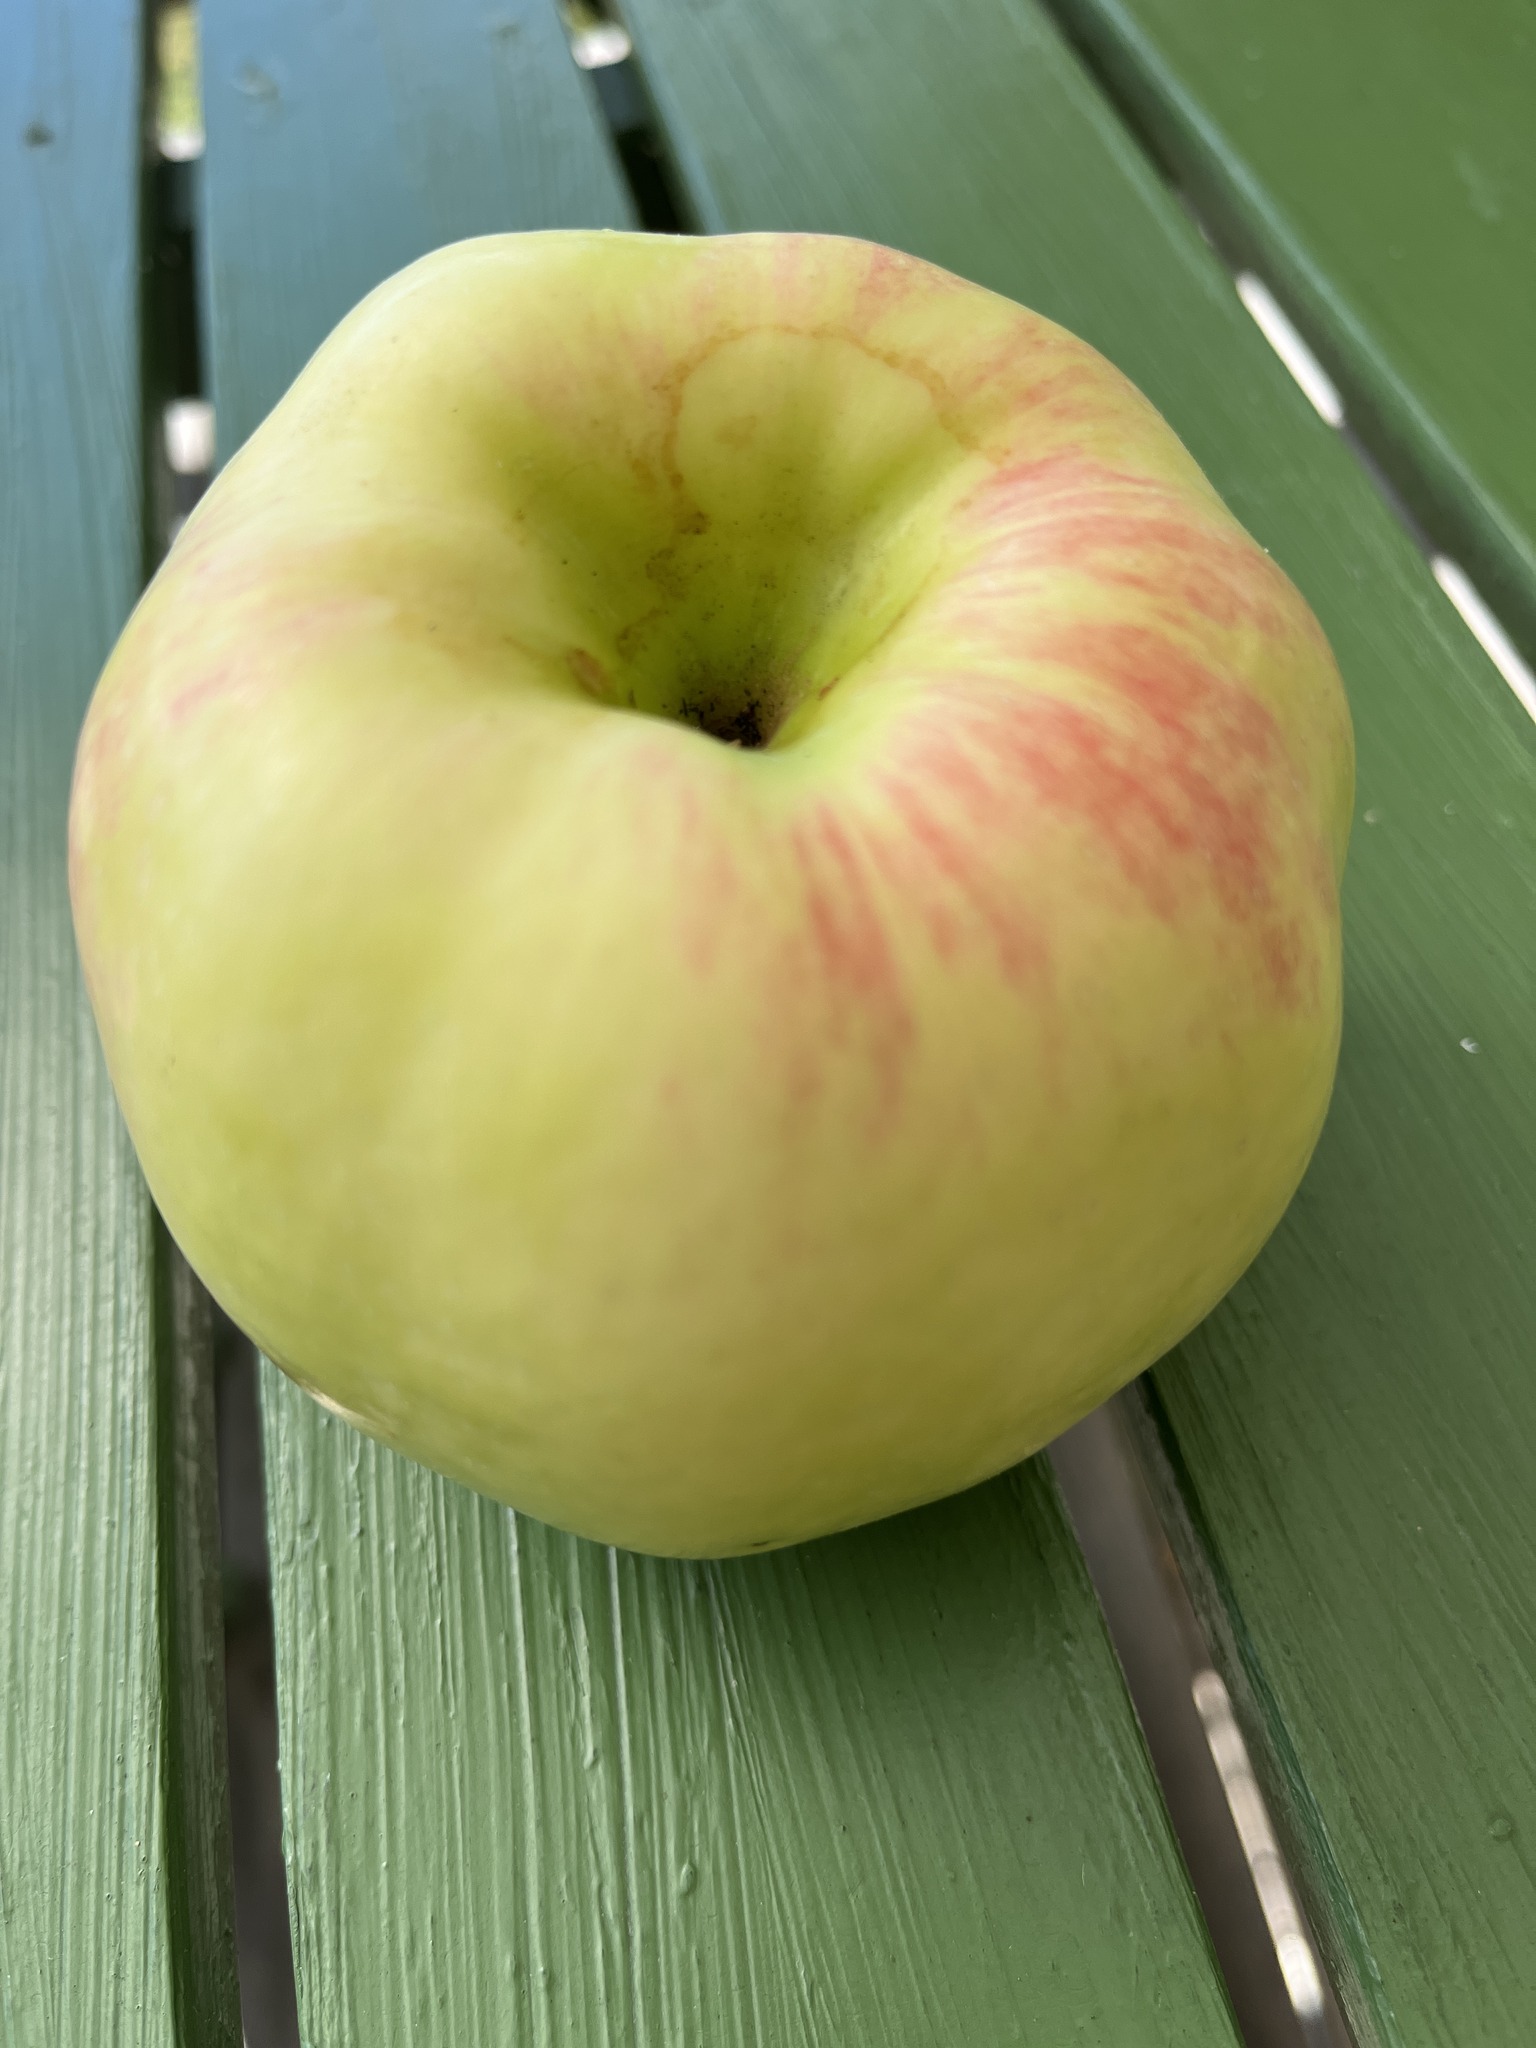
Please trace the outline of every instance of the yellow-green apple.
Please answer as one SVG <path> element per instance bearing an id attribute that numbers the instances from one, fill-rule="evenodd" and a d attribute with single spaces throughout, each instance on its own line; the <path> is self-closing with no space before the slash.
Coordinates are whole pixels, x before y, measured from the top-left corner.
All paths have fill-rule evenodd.
<path id="1" fill-rule="evenodd" d="M 155 1199 L 211 1291 L 282 1367 L 365 1430 L 532 1514 L 609 1541 L 672 1554 L 744 1552 L 853 1524 L 975 1482 L 1034 1450 L 1179 1338 L 1231 1284 L 1279 1218 L 1315 1143 L 1334 1073 L 1341 993 L 1337 888 L 1351 805 L 1351 734 L 1337 671 L 1313 615 L 1143 397 L 1089 346 L 1017 305 L 890 249 L 799 234 L 702 239 L 554 232 L 450 246 L 385 283 L 342 324 L 205 498 L 141 603 L 101 681 L 80 742 L 70 825 L 77 936 L 110 1070 Z"/>

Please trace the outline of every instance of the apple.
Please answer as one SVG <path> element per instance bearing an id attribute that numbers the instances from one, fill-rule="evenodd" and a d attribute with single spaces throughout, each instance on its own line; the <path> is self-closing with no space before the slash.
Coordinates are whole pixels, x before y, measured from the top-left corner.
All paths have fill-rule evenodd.
<path id="1" fill-rule="evenodd" d="M 445 247 L 381 286 L 344 321 L 206 496 L 138 607 L 100 682 L 78 747 L 70 867 L 79 947 L 111 1074 L 155 1200 L 212 1293 L 283 1369 L 363 1430 L 524 1511 L 612 1544 L 695 1556 L 762 1549 L 865 1521 L 982 1480 L 1042 1445 L 1186 1333 L 1249 1263 L 1299 1182 L 1330 1097 L 1340 1019 L 1339 881 L 1352 802 L 1352 736 L 1336 666 L 1311 612 L 1144 398 L 1090 347 L 1040 316 L 906 255 L 851 240 L 789 234 L 697 239 L 560 231 Z"/>

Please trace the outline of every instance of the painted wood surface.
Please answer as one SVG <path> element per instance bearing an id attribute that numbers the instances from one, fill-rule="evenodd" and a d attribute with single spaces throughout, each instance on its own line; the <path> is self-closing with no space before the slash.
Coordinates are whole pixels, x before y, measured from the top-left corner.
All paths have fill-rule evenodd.
<path id="1" fill-rule="evenodd" d="M 1087 1584 L 1043 1463 L 951 1502 L 854 1535 L 753 1560 L 689 1566 L 605 1551 L 512 1516 L 365 1442 L 272 1374 L 265 1393 L 291 1886 L 305 2038 L 390 2043 L 709 2044 L 709 2048 L 931 2048 L 935 2042 L 1233 2043 L 1233 2033 Z"/>
<path id="2" fill-rule="evenodd" d="M 1346 893 L 1347 1015 L 1340 1083 L 1331 1122 L 1300 1198 L 1249 1280 L 1155 1378 L 1267 1748 L 1323 1933 L 1363 2039 L 1498 2045 L 1536 2036 L 1536 1521 L 1530 1506 L 1536 1469 L 1536 1040 L 1536 733 L 1448 607 L 1358 465 L 1291 386 L 1195 233 L 1040 18 L 1020 8 L 904 9 L 836 20 L 801 0 L 629 0 L 660 106 L 710 226 L 824 227 L 897 241 L 1057 316 L 1105 349 L 1159 404 L 1244 520 L 1298 581 L 1328 628 L 1351 692 L 1360 750 L 1359 804 Z"/>
<path id="3" fill-rule="evenodd" d="M 1043 1466 L 916 1517 L 768 1560 L 691 1567 L 615 1555 L 520 1520 L 367 1443 L 272 1374 L 265 1405 L 290 1878 L 305 2037 L 316 2042 L 817 2043 L 919 2048 L 937 2040 L 1231 2043 L 1231 2023 L 1088 1586 Z M 432 240 L 479 227 L 625 219 L 626 204 L 551 15 L 531 10 L 492 100 L 482 79 L 505 55 L 478 9 L 342 11 L 349 30 L 310 34 L 310 9 L 250 6 L 209 20 L 207 243 L 222 446 L 256 419 L 349 299 Z M 423 51 L 382 80 L 374 39 L 397 51 L 413 36 Z M 441 128 L 457 135 L 453 159 L 400 141 Z M 241 82 L 258 69 L 282 90 L 253 109 Z"/>
<path id="4" fill-rule="evenodd" d="M 1058 0 L 1054 3 L 1226 239 L 1279 293 L 1344 388 L 1352 418 L 1438 543 L 1458 557 L 1536 662 L 1536 408 L 1529 393 L 1536 354 L 1536 9 L 1529 0 L 1482 0 L 1470 7 L 1425 0 L 1155 0 Z"/>
<path id="5" fill-rule="evenodd" d="M 63 0 L 0 15 L 0 930 L 0 2039 L 10 2048 L 110 2042 L 127 2048 L 212 2047 L 238 2040 L 228 1882 L 211 1427 L 203 1302 L 155 1224 L 106 1080 L 78 976 L 65 888 L 65 809 L 75 734 L 92 682 L 139 588 L 143 560 L 139 307 L 140 19 L 133 0 Z"/>

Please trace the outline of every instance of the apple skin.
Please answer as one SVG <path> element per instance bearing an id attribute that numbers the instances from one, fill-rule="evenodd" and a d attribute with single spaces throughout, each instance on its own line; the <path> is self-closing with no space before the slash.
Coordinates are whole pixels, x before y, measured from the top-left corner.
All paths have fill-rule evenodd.
<path id="1" fill-rule="evenodd" d="M 338 329 L 204 499 L 144 597 L 101 679 L 80 742 L 71 810 L 71 884 L 80 951 L 112 1078 L 156 1202 L 210 1291 L 286 1371 L 365 1431 L 530 1514 L 617 1545 L 690 1556 L 759 1550 L 862 1522 L 979 1481 L 1034 1451 L 1178 1340 L 1232 1284 L 1276 1223 L 1312 1152 L 1332 1087 L 1340 1018 L 1339 883 L 1352 803 L 1352 736 L 1338 672 L 1312 614 L 1144 398 L 1085 343 L 1010 302 L 894 251 L 839 238 L 544 233 L 449 246 L 382 285 Z"/>

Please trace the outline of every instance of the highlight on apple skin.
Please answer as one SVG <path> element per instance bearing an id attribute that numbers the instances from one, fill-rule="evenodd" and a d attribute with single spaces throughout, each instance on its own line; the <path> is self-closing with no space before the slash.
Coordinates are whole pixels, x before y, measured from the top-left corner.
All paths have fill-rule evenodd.
<path id="1" fill-rule="evenodd" d="M 560 231 L 445 247 L 381 286 L 344 321 L 206 496 L 141 602 L 99 683 L 79 747 L 71 814 L 71 883 L 79 946 L 109 1068 L 153 1195 L 210 1291 L 278 1364 L 367 1432 L 531 1514 L 611 1543 L 678 1555 L 759 1550 L 862 1522 L 977 1482 L 1036 1449 L 1167 1349 L 1221 1297 L 1270 1233 L 1306 1167 L 1329 1100 L 1341 1017 L 1338 890 L 1352 801 L 1351 729 L 1336 666 L 1308 606 L 1231 516 L 1153 407 L 1089 346 L 1019 306 L 905 255 L 850 240 L 786 234 L 697 239 Z"/>

